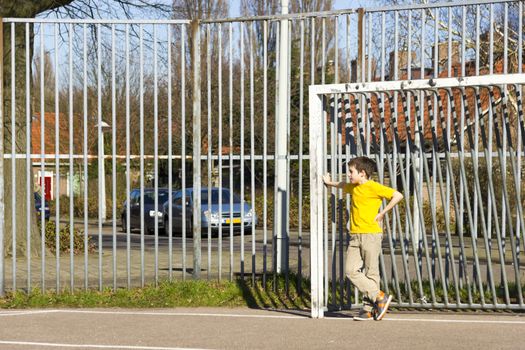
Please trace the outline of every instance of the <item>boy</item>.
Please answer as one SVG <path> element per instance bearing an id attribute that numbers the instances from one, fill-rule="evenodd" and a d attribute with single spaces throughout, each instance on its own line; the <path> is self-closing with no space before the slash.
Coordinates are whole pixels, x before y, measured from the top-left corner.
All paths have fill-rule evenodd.
<path id="1" fill-rule="evenodd" d="M 357 321 L 370 320 L 381 320 L 387 312 L 392 296 L 386 294 L 380 290 L 379 257 L 381 251 L 382 229 L 380 225 L 385 214 L 403 199 L 403 194 L 393 189 L 382 185 L 370 179 L 375 169 L 376 165 L 374 161 L 366 157 L 356 157 L 347 163 L 347 174 L 349 181 L 332 182 L 329 172 L 322 177 L 326 186 L 340 188 L 346 194 L 351 194 L 350 242 L 347 252 L 347 259 L 345 269 L 346 275 L 354 285 L 364 296 L 364 308 L 353 319 Z M 388 199 L 390 203 L 379 213 L 383 198 Z"/>

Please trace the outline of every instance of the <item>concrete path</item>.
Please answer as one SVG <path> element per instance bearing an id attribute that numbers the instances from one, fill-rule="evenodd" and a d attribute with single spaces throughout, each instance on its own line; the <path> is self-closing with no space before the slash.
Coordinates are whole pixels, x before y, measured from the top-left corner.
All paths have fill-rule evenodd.
<path id="1" fill-rule="evenodd" d="M 392 312 L 381 322 L 356 322 L 351 319 L 352 313 L 338 313 L 321 320 L 310 319 L 306 313 L 265 310 L 212 308 L 174 309 L 98 309 L 0 310 L 0 349 L 146 349 L 150 350 L 199 349 L 417 349 L 524 349 L 525 315 L 520 314 L 431 312 L 408 313 Z"/>

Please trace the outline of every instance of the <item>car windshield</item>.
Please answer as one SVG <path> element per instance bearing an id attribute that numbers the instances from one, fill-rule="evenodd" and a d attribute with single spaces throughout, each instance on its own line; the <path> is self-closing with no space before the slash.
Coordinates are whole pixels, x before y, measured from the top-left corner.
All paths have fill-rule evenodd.
<path id="1" fill-rule="evenodd" d="M 158 194 L 158 205 L 160 206 L 164 204 L 168 199 L 168 191 L 159 191 Z M 148 192 L 144 193 L 144 204 L 154 205 L 154 201 L 155 195 L 154 197 L 154 192 Z"/>
<path id="2" fill-rule="evenodd" d="M 213 189 L 211 192 L 211 203 L 214 204 L 218 204 L 219 202 L 219 191 L 221 191 L 217 189 Z M 230 191 L 226 189 L 222 189 L 222 203 L 225 204 L 229 204 L 230 202 Z M 202 190 L 201 195 L 201 200 L 202 204 L 208 204 L 208 190 Z M 240 203 L 241 201 L 239 197 L 237 195 L 233 194 L 233 202 L 236 203 Z"/>

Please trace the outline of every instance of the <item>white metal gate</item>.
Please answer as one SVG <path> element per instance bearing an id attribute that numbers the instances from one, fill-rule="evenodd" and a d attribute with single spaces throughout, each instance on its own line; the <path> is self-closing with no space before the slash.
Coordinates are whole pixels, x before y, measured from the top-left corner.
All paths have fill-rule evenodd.
<path id="1" fill-rule="evenodd" d="M 359 306 L 358 291 L 350 289 L 344 277 L 344 249 L 347 245 L 345 225 L 350 197 L 337 190 L 327 191 L 322 182 L 322 174 L 331 171 L 337 179 L 344 177 L 344 164 L 357 155 L 366 155 L 377 161 L 379 181 L 399 189 L 405 196 L 404 205 L 396 207 L 384 224 L 384 250 L 380 260 L 382 288 L 394 295 L 396 306 L 440 308 L 524 309 L 520 259 L 524 228 L 522 186 L 524 131 L 522 99 L 525 74 L 474 76 L 473 77 L 314 86 L 310 86 L 310 136 L 312 317 L 322 317 L 325 307 L 339 308 Z M 441 216 L 445 224 L 443 228 L 440 222 Z"/>

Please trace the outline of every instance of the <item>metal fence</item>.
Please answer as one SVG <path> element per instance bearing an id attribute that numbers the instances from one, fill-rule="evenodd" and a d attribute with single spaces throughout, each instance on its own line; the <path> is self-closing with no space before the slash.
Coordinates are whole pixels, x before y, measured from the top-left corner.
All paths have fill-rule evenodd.
<path id="1" fill-rule="evenodd" d="M 180 20 L 160 21 L 115 20 L 3 19 L 3 85 L 4 154 L 5 206 L 0 291 L 13 290 L 130 287 L 190 276 L 209 279 L 262 278 L 263 283 L 283 272 L 289 284 L 309 277 L 310 223 L 309 149 L 307 141 L 310 132 L 306 85 L 318 84 L 410 80 L 416 78 L 518 73 L 522 68 L 522 1 L 478 1 L 453 3 L 195 21 Z M 218 219 L 203 203 L 213 203 L 213 197 L 198 198 L 204 187 L 226 188 L 250 204 L 258 222 L 252 230 L 249 207 L 239 206 L 238 214 L 218 196 L 217 201 Z M 48 197 L 51 218 L 47 224 L 44 210 L 35 215 L 33 188 L 39 182 L 46 184 L 37 189 L 41 197 Z M 186 189 L 196 188 L 191 207 L 180 206 L 181 229 L 173 231 L 175 199 L 185 204 Z M 149 192 L 154 192 L 151 210 L 132 223 L 134 203 L 144 210 Z M 488 213 L 491 224 L 499 213 L 499 227 L 510 225 L 500 206 L 497 213 Z M 446 196 L 452 199 L 451 179 L 445 175 Z M 406 235 L 414 234 L 412 219 L 404 221 Z M 159 192 L 169 195 L 166 211 L 159 198 Z M 203 223 L 212 221 L 218 228 L 201 230 Z M 460 186 L 458 205 L 462 205 L 466 187 Z M 365 143 L 364 154 L 374 154 L 370 143 Z M 475 223 L 480 214 L 476 204 L 472 207 Z M 365 134 L 370 136 L 370 123 L 364 123 Z M 502 237 L 510 237 L 507 229 L 503 228 Z M 352 148 L 345 160 L 358 152 Z M 328 153 L 327 159 L 340 159 Z"/>
<path id="2" fill-rule="evenodd" d="M 310 133 L 311 159 L 311 183 L 312 295 L 315 306 L 312 311 L 314 317 L 323 317 L 323 306 L 332 305 L 341 307 L 360 303 L 355 289 L 352 293 L 344 278 L 344 247 L 349 244 L 343 234 L 350 198 L 339 190 L 324 191 L 320 175 L 330 169 L 335 174 L 342 174 L 344 163 L 352 154 L 367 155 L 374 158 L 378 165 L 379 181 L 402 191 L 406 199 L 402 206 L 394 209 L 384 226 L 385 245 L 380 262 L 383 288 L 397 297 L 394 305 L 430 308 L 477 308 L 490 309 L 505 308 L 522 309 L 523 305 L 520 259 L 521 236 L 524 226 L 521 164 L 524 122 L 522 114 L 523 74 L 509 74 L 478 77 L 450 78 L 377 83 L 316 86 L 310 87 L 310 126 L 316 125 Z M 512 128 L 510 117 L 514 112 L 519 129 Z M 365 133 L 365 123 L 369 123 L 370 134 Z M 343 133 L 348 141 L 341 143 Z M 328 161 L 325 156 L 328 152 L 332 156 Z M 512 131 L 517 131 L 517 138 L 513 137 Z M 428 139 L 430 147 L 424 147 Z"/>

